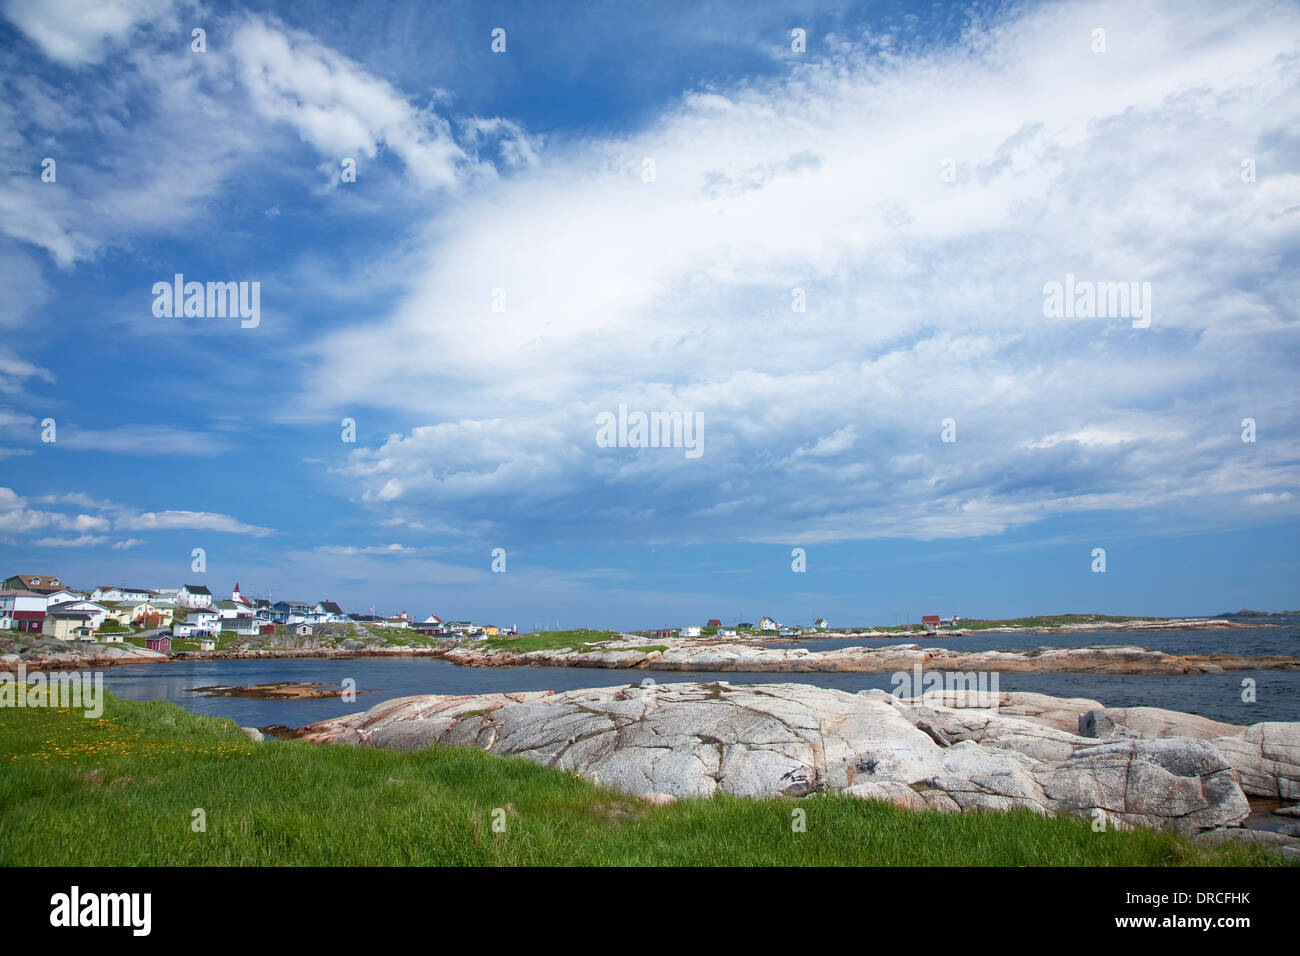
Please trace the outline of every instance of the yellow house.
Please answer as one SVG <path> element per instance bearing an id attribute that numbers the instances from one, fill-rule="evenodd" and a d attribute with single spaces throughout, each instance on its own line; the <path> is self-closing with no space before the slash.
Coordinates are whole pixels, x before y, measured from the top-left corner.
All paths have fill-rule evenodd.
<path id="1" fill-rule="evenodd" d="M 66 641 L 94 641 L 95 636 L 90 615 L 83 612 L 57 612 L 47 613 L 42 623 L 42 635 Z"/>
<path id="2" fill-rule="evenodd" d="M 143 601 L 120 602 L 107 606 L 108 616 L 125 626 L 134 626 L 157 627 L 171 625 L 173 617 L 173 608 L 166 606 L 160 607 L 147 600 Z"/>
<path id="3" fill-rule="evenodd" d="M 490 636 L 494 637 L 499 635 L 499 628 L 496 626 L 483 626 L 482 630 L 486 636 Z"/>

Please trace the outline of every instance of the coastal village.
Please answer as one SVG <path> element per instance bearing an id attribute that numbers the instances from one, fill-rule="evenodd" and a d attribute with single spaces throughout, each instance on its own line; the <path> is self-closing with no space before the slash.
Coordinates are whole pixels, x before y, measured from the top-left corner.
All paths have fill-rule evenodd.
<path id="1" fill-rule="evenodd" d="M 514 629 L 466 621 L 444 621 L 435 614 L 418 621 L 404 610 L 395 615 L 345 614 L 335 601 L 272 600 L 244 595 L 236 581 L 228 599 L 218 598 L 208 586 L 192 584 L 156 588 L 104 585 L 89 589 L 70 587 L 54 574 L 15 574 L 0 583 L 0 630 L 12 630 L 67 641 L 118 643 L 142 634 L 147 648 L 170 653 L 174 641 L 194 642 L 199 650 L 214 650 L 223 634 L 249 638 L 281 631 L 306 638 L 323 625 L 353 623 L 371 627 L 409 630 L 426 636 L 470 639 L 514 635 Z"/>
<path id="2" fill-rule="evenodd" d="M 168 654 L 178 642 L 183 650 L 215 651 L 224 637 L 250 638 L 281 633 L 307 638 L 333 625 L 359 625 L 368 629 L 396 629 L 436 639 L 469 641 L 518 635 L 515 627 L 445 620 L 433 613 L 419 620 L 403 610 L 398 614 L 345 613 L 335 601 L 272 600 L 243 594 L 237 581 L 228 598 L 219 598 L 207 585 L 185 584 L 178 587 L 135 587 L 123 585 L 100 585 L 90 589 L 71 587 L 57 576 L 48 574 L 14 574 L 0 583 L 0 631 L 14 631 L 71 642 L 122 643 L 129 640 Z M 659 639 L 686 638 L 730 639 L 758 634 L 791 639 L 810 633 L 827 633 L 832 629 L 825 618 L 817 618 L 810 628 L 787 626 L 766 615 L 756 625 L 746 620 L 728 627 L 715 617 L 700 625 L 653 629 L 643 633 Z M 927 631 L 954 626 L 961 618 L 923 615 L 920 628 Z"/>

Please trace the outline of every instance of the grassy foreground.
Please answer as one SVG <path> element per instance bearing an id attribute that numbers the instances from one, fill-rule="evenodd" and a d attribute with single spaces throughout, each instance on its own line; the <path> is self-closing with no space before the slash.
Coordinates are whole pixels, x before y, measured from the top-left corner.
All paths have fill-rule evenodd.
<path id="1" fill-rule="evenodd" d="M 1124 865 L 1277 864 L 1255 847 L 1200 848 L 1166 833 L 1094 833 L 1086 820 L 1040 818 L 1029 813 L 952 815 L 903 811 L 888 804 L 838 797 L 756 801 L 725 797 L 653 807 L 568 774 L 471 750 L 438 747 L 411 753 L 277 741 L 252 744 L 231 721 L 197 717 L 167 702 L 127 702 L 108 695 L 103 719 L 87 720 L 78 711 L 0 708 L 0 865 L 625 865 L 652 864 L 725 865 Z M 196 808 L 206 812 L 206 832 L 193 831 Z M 806 833 L 791 828 L 799 809 L 805 811 Z M 504 832 L 494 832 L 493 817 L 504 822 Z"/>

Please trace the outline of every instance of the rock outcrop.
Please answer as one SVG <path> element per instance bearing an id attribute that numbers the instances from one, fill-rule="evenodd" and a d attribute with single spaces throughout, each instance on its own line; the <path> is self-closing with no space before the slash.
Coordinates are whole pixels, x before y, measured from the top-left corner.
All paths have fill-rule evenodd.
<path id="1" fill-rule="evenodd" d="M 1090 699 L 1065 700 L 1034 694 L 1000 694 L 995 708 L 946 707 L 944 698 L 901 700 L 880 691 L 851 693 L 801 684 L 685 683 L 532 693 L 408 697 L 379 704 L 365 712 L 308 725 L 297 736 L 314 741 L 414 750 L 435 743 L 476 747 L 499 755 L 519 755 L 655 801 L 723 792 L 748 797 L 801 796 L 833 790 L 910 807 L 954 811 L 1023 808 L 1043 814 L 1078 814 L 1118 827 L 1145 826 L 1192 833 L 1239 825 L 1250 810 L 1232 760 L 1217 747 L 1221 738 L 1176 737 L 1096 739 L 1076 733 L 1080 716 L 1105 709 Z M 1277 734 L 1261 732 L 1259 752 L 1275 760 Z"/>
<path id="2" fill-rule="evenodd" d="M 1080 716 L 1079 729 L 1082 736 L 1112 739 L 1150 739 L 1177 736 L 1206 740 L 1230 762 L 1237 774 L 1242 788 L 1247 794 L 1286 801 L 1300 800 L 1300 724 L 1292 722 L 1262 722 L 1247 726 L 1232 725 L 1193 715 L 1156 708 L 1137 707 L 1093 710 Z"/>
<path id="3" fill-rule="evenodd" d="M 29 643 L 14 643 L 0 654 L 0 671 L 16 672 L 20 664 L 28 671 L 51 671 L 110 666 L 121 664 L 165 662 L 168 658 L 166 654 L 126 643 L 116 644 L 100 644 L 81 642 L 67 642 L 52 638 L 42 638 Z"/>

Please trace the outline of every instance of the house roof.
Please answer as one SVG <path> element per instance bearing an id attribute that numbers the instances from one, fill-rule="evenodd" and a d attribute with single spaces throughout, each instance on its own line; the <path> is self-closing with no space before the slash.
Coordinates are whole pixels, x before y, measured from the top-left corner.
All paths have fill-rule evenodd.
<path id="1" fill-rule="evenodd" d="M 90 604 L 93 608 L 97 608 L 101 610 L 107 610 L 104 605 L 83 599 L 77 599 L 75 600 L 55 603 L 47 607 L 47 612 L 54 612 L 60 609 L 71 610 L 70 605 L 79 604 Z"/>
<path id="2" fill-rule="evenodd" d="M 338 614 L 342 613 L 341 609 L 335 602 L 329 601 L 322 601 L 318 604 L 325 612 L 329 613 Z"/>
<path id="3" fill-rule="evenodd" d="M 205 594 L 210 595 L 211 593 L 209 589 L 205 586 L 200 586 L 190 585 L 186 585 L 182 588 L 192 594 Z"/>
<path id="4" fill-rule="evenodd" d="M 20 580 L 24 588 L 43 593 L 65 589 L 62 581 L 56 576 L 40 574 L 18 574 L 13 576 Z"/>
<path id="5" fill-rule="evenodd" d="M 19 589 L 17 590 L 0 590 L 0 597 L 45 597 L 46 595 L 32 591 Z"/>

